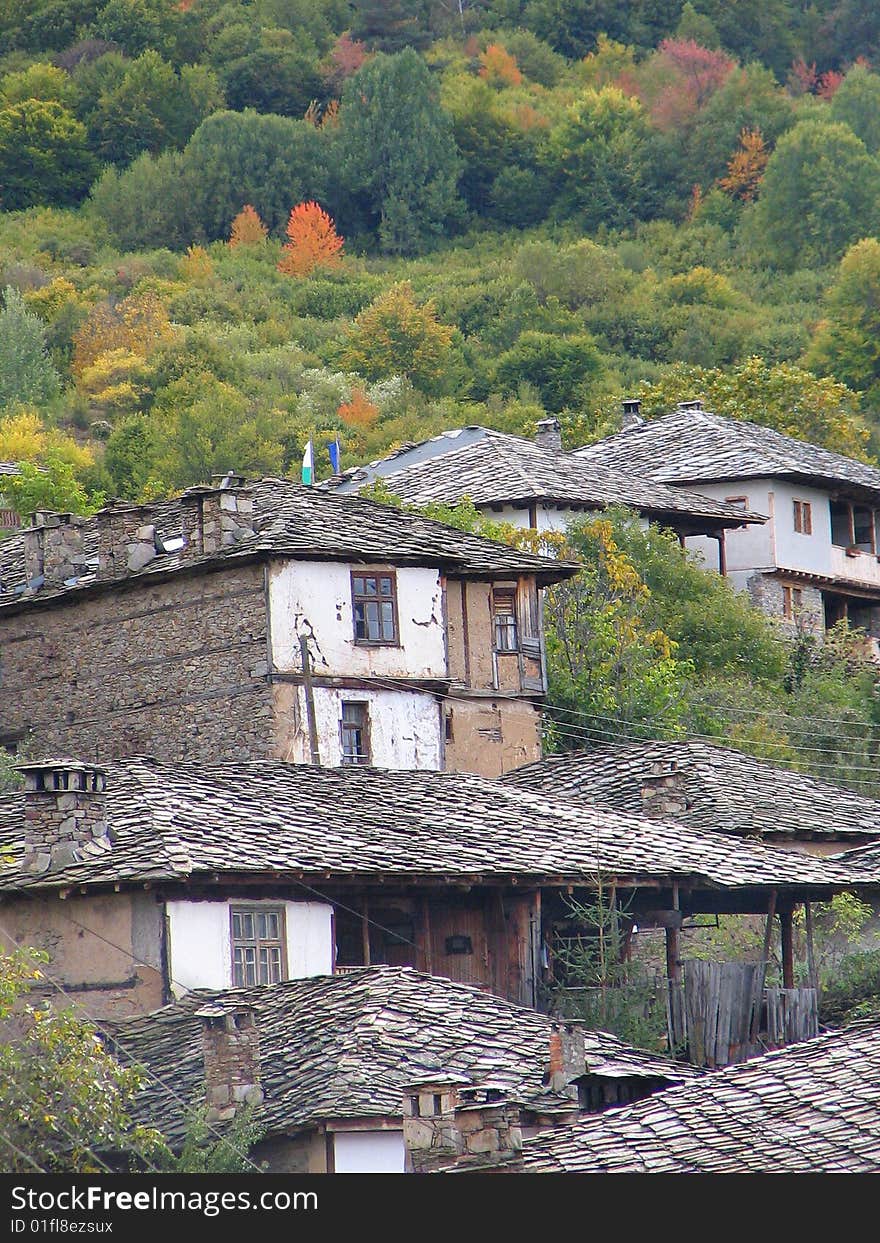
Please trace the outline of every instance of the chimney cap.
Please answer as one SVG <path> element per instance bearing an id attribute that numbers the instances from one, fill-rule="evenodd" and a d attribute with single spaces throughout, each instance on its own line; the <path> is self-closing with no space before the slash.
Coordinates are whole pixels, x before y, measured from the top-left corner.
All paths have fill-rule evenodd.
<path id="1" fill-rule="evenodd" d="M 412 1080 L 403 1086 L 403 1091 L 409 1095 L 426 1089 L 432 1086 L 443 1087 L 459 1087 L 472 1086 L 472 1081 L 468 1076 L 454 1072 L 434 1071 L 436 1072 L 427 1072 L 422 1076 Z"/>
<path id="2" fill-rule="evenodd" d="M 624 413 L 639 414 L 641 407 L 641 399 L 637 398 L 630 398 L 628 399 L 623 399 L 621 403 L 622 407 Z"/>
<path id="3" fill-rule="evenodd" d="M 26 790 L 35 791 L 48 790 L 53 791 L 57 788 L 54 782 L 47 788 L 46 779 L 49 774 L 76 773 L 92 777 L 91 792 L 102 792 L 106 787 L 106 771 L 102 766 L 67 757 L 60 757 L 34 761 L 28 761 L 16 764 L 15 768 L 25 776 Z"/>
<path id="4" fill-rule="evenodd" d="M 703 403 L 702 399 L 692 399 L 678 402 L 676 408 L 677 412 L 682 412 L 703 411 Z"/>
<path id="5" fill-rule="evenodd" d="M 211 475 L 212 484 L 215 489 L 224 490 L 243 487 L 246 485 L 246 476 L 233 470 L 229 470 L 224 473 L 215 473 Z"/>

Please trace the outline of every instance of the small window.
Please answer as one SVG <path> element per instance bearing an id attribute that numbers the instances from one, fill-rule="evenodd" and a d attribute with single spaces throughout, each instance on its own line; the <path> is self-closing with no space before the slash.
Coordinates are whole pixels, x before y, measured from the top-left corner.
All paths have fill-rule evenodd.
<path id="1" fill-rule="evenodd" d="M 231 912 L 233 987 L 279 983 L 286 975 L 285 948 L 285 920 L 283 907 L 232 907 Z"/>
<path id="2" fill-rule="evenodd" d="M 798 612 L 802 609 L 803 599 L 803 593 L 802 589 L 785 585 L 783 588 L 783 617 L 788 620 L 793 620 Z"/>
<path id="3" fill-rule="evenodd" d="M 398 637 L 396 591 L 396 578 L 393 571 L 377 573 L 352 575 L 352 591 L 355 638 L 358 643 L 397 644 Z"/>
<path id="4" fill-rule="evenodd" d="M 493 590 L 492 601 L 495 650 L 501 652 L 512 652 L 518 650 L 518 642 L 515 603 L 516 596 L 515 589 L 504 589 Z"/>
<path id="5" fill-rule="evenodd" d="M 853 506 L 854 545 L 862 551 L 871 553 L 875 552 L 874 535 L 874 517 L 873 510 L 862 506 Z"/>
<path id="6" fill-rule="evenodd" d="M 745 511 L 749 509 L 748 496 L 738 495 L 736 496 L 728 496 L 724 498 L 725 502 L 729 504 Z"/>
<path id="7" fill-rule="evenodd" d="M 830 510 L 833 545 L 846 548 L 851 546 L 854 542 L 852 524 L 852 509 L 848 502 L 831 500 L 830 505 Z"/>
<path id="8" fill-rule="evenodd" d="M 342 706 L 342 718 L 340 724 L 342 759 L 343 765 L 368 765 L 371 761 L 369 738 L 369 711 L 367 703 L 356 701 L 343 701 Z"/>
<path id="9" fill-rule="evenodd" d="M 795 532 L 807 535 L 812 535 L 811 503 L 797 500 L 793 500 L 794 522 L 794 528 Z"/>

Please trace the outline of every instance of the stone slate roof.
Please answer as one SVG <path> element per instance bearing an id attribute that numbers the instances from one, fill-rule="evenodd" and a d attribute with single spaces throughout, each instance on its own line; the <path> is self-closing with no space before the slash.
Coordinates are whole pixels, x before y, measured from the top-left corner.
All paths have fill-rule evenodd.
<path id="1" fill-rule="evenodd" d="M 0 461 L 0 476 L 11 476 L 20 474 L 20 465 L 16 462 L 12 462 Z"/>
<path id="2" fill-rule="evenodd" d="M 404 1086 L 435 1071 L 500 1085 L 531 1109 L 563 1104 L 566 1098 L 551 1093 L 543 1082 L 549 1058 L 550 1019 L 471 986 L 396 967 L 367 967 L 332 976 L 289 981 L 277 985 L 220 991 L 194 990 L 180 1002 L 143 1017 L 100 1024 L 123 1049 L 122 1061 L 136 1060 L 172 1087 L 179 1100 L 151 1079 L 134 1103 L 137 1119 L 158 1126 L 172 1140 L 181 1138 L 185 1127 L 184 1106 L 200 1105 L 204 1098 L 204 1068 L 198 1010 L 207 1004 L 230 1008 L 238 1004 L 255 1006 L 260 1043 L 261 1085 L 265 1094 L 260 1116 L 269 1136 L 293 1132 L 329 1120 L 382 1116 L 401 1118 Z M 699 1072 L 658 1055 L 630 1048 L 611 1034 L 584 1032 L 588 1072 L 615 1078 L 627 1076 L 679 1083 L 695 1079 Z"/>
<path id="3" fill-rule="evenodd" d="M 578 457 L 597 466 L 630 470 L 667 483 L 681 484 L 756 477 L 782 477 L 851 487 L 880 495 L 880 469 L 753 423 L 718 416 L 707 411 L 685 410 L 642 423 L 575 451 Z"/>
<path id="4" fill-rule="evenodd" d="M 682 777 L 687 809 L 667 817 L 690 826 L 770 839 L 880 839 L 880 802 L 800 772 L 791 771 L 733 750 L 700 741 L 670 742 L 646 741 L 598 746 L 593 749 L 550 756 L 505 774 L 500 780 L 515 787 L 637 814 L 642 811 L 642 784 L 658 764 L 665 771 L 674 766 Z"/>
<path id="5" fill-rule="evenodd" d="M 357 767 L 321 768 L 272 760 L 217 764 L 163 763 L 135 758 L 107 763 L 106 819 L 115 842 L 110 851 L 39 876 L 21 870 L 24 794 L 0 796 L 0 849 L 9 851 L 8 865 L 0 871 L 0 891 L 147 881 L 181 881 L 257 874 L 288 878 L 342 876 L 361 880 L 466 877 L 471 883 L 506 883 L 512 877 L 590 884 L 599 867 L 607 877 L 692 878 L 702 887 L 845 887 L 852 879 L 846 868 L 819 859 L 698 829 L 559 799 L 468 774 L 426 771 L 390 771 Z"/>
<path id="6" fill-rule="evenodd" d="M 527 1173 L 578 1172 L 589 1173 L 880 1173 L 880 1026 L 860 1024 L 715 1072 L 694 1083 L 670 1089 L 638 1103 L 574 1122 L 570 1127 L 525 1140 L 522 1159 L 510 1168 Z"/>
<path id="7" fill-rule="evenodd" d="M 447 448 L 435 456 L 407 465 L 405 451 L 382 461 L 387 468 L 380 473 L 391 491 L 410 504 L 422 505 L 434 502 L 453 504 L 468 496 L 476 506 L 503 505 L 524 506 L 538 502 L 565 508 L 577 506 L 592 509 L 621 504 L 654 516 L 680 521 L 689 516 L 699 520 L 698 525 L 724 527 L 764 521 L 761 515 L 749 514 L 729 504 L 654 482 L 646 473 L 636 474 L 594 465 L 568 453 L 546 449 L 527 439 L 490 429 L 480 429 L 482 438 L 461 445 L 449 438 Z M 359 473 L 373 477 L 376 464 Z M 355 469 L 344 478 L 357 481 L 359 472 Z M 401 466 L 394 468 L 395 458 L 401 458 Z"/>
<path id="8" fill-rule="evenodd" d="M 255 534 L 214 555 L 198 557 L 171 553 L 156 557 L 145 569 L 124 575 L 125 581 L 178 571 L 194 565 L 270 556 L 314 560 L 439 566 L 452 576 L 477 578 L 534 573 L 541 582 L 557 581 L 576 572 L 575 566 L 531 553 L 354 496 L 339 495 L 304 486 L 291 480 L 268 478 L 252 484 Z M 0 606 L 21 602 L 20 592 L 26 584 L 23 551 L 23 533 L 17 532 L 0 542 Z M 143 524 L 154 524 L 165 539 L 182 534 L 180 499 L 138 507 Z M 96 569 L 99 514 L 85 523 L 84 548 Z M 37 602 L 95 584 L 93 574 L 64 589 L 41 588 L 29 598 Z"/>

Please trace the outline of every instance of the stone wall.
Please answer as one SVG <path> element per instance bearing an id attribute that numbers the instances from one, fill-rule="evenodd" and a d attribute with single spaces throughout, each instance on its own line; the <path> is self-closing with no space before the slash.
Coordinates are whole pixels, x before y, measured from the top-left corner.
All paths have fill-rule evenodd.
<path id="1" fill-rule="evenodd" d="M 266 609 L 262 565 L 226 566 L 216 573 L 180 574 L 163 581 L 135 580 L 129 585 L 69 597 L 18 611 L 0 610 L 0 739 L 30 734 L 32 754 L 70 754 L 93 761 L 146 753 L 161 759 L 231 760 L 262 757 L 271 753 L 273 707 L 268 682 Z"/>
<path id="2" fill-rule="evenodd" d="M 209 1004 L 195 1013 L 202 1019 L 202 1040 L 208 1121 L 229 1121 L 241 1105 L 257 1106 L 262 1101 L 262 1092 L 259 1086 L 260 1070 L 259 1034 L 254 1007 L 240 1006 L 231 1011 Z"/>
<path id="3" fill-rule="evenodd" d="M 783 580 L 772 575 L 758 572 L 748 580 L 748 592 L 754 606 L 766 614 L 779 620 L 794 635 L 798 629 L 808 632 L 820 634 L 824 632 L 824 609 L 821 591 L 816 587 L 796 581 L 786 584 Z M 784 586 L 801 591 L 801 604 L 794 608 L 794 618 L 786 619 L 784 613 Z"/>

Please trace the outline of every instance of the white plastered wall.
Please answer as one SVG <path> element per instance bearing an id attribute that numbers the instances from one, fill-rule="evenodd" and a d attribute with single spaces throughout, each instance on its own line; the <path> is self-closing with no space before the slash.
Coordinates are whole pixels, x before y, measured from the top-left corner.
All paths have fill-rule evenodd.
<path id="1" fill-rule="evenodd" d="M 405 1169 L 405 1152 L 402 1131 L 350 1131 L 334 1133 L 334 1161 L 336 1173 L 403 1173 Z"/>
<path id="2" fill-rule="evenodd" d="M 168 960 L 172 991 L 176 997 L 196 988 L 228 988 L 233 986 L 230 915 L 230 901 L 200 901 L 172 900 L 165 903 L 168 926 Z M 301 978 L 332 973 L 334 958 L 332 923 L 332 908 L 329 904 L 312 902 L 284 902 L 286 932 L 287 978 Z M 255 902 L 245 901 L 248 906 L 279 906 L 277 901 Z"/>

